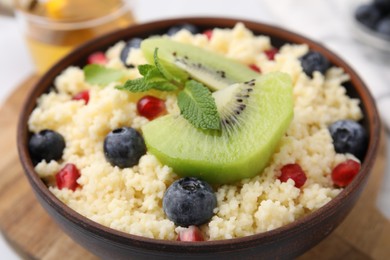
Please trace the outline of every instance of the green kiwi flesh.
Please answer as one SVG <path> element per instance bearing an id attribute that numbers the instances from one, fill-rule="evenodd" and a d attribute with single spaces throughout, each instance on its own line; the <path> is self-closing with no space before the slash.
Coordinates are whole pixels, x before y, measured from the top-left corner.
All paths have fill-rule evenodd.
<path id="1" fill-rule="evenodd" d="M 188 176 L 197 177 L 212 183 L 222 184 L 231 183 L 245 178 L 249 178 L 261 173 L 266 166 L 290 124 L 293 116 L 293 106 L 292 85 L 290 77 L 285 73 L 275 72 L 261 76 L 251 81 L 233 85 L 213 93 L 221 119 L 222 131 L 204 130 L 196 128 L 180 115 L 167 115 L 156 119 L 143 126 L 142 130 L 148 151 L 156 156 L 162 163 L 172 167 L 175 172 L 181 176 Z"/>
<path id="2" fill-rule="evenodd" d="M 181 43 L 167 38 L 157 37 L 144 40 L 141 45 L 142 52 L 149 63 L 154 64 L 154 52 L 157 47 L 158 49 L 158 57 L 167 64 L 174 64 L 176 68 L 187 73 L 188 77 L 198 80 L 207 86 L 212 90 L 219 90 L 235 83 L 242 82 L 252 79 L 260 75 L 245 65 L 216 53 L 189 44 Z M 172 74 L 177 74 L 179 73 L 172 72 Z"/>

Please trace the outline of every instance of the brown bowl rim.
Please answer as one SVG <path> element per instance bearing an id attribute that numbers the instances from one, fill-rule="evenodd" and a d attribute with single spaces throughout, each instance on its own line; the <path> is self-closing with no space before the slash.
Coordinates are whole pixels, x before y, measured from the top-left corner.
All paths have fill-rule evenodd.
<path id="1" fill-rule="evenodd" d="M 118 242 L 126 241 L 134 246 L 142 247 L 156 250 L 161 249 L 165 251 L 175 251 L 179 248 L 183 248 L 187 251 L 195 251 L 210 252 L 215 250 L 215 246 L 223 250 L 230 250 L 243 249 L 260 243 L 265 244 L 270 243 L 277 237 L 293 237 L 296 231 L 316 224 L 322 219 L 318 216 L 330 215 L 337 210 L 337 206 L 360 186 L 366 182 L 378 151 L 381 124 L 373 97 L 365 84 L 357 74 L 344 60 L 321 44 L 304 36 L 280 27 L 256 21 L 241 19 L 218 17 L 178 17 L 178 18 L 158 20 L 131 26 L 105 35 L 92 40 L 73 51 L 50 69 L 35 85 L 29 94 L 24 104 L 17 128 L 17 146 L 21 162 L 27 177 L 37 193 L 52 207 L 70 221 L 88 231 L 92 233 L 97 233 L 102 236 Z M 354 85 L 362 104 L 366 107 L 366 115 L 370 129 L 368 149 L 360 172 L 352 182 L 333 199 L 322 207 L 313 212 L 298 219 L 293 222 L 273 230 L 238 238 L 199 242 L 195 243 L 186 243 L 168 240 L 156 239 L 130 234 L 104 226 L 83 216 L 60 201 L 47 187 L 34 171 L 33 165 L 29 157 L 27 146 L 27 138 L 28 134 L 27 123 L 30 112 L 31 104 L 36 102 L 31 100 L 38 93 L 43 94 L 52 84 L 53 80 L 58 73 L 67 67 L 66 63 L 70 60 L 75 60 L 82 55 L 85 49 L 95 45 L 104 45 L 117 43 L 116 38 L 131 30 L 135 31 L 132 37 L 136 37 L 143 31 L 150 32 L 152 28 L 166 28 L 171 25 L 186 22 L 205 27 L 232 27 L 239 21 L 256 34 L 260 34 L 279 38 L 286 42 L 308 45 L 310 49 L 324 53 L 331 63 L 343 68 L 350 76 L 350 80 Z M 42 85 L 46 86 L 43 90 Z"/>

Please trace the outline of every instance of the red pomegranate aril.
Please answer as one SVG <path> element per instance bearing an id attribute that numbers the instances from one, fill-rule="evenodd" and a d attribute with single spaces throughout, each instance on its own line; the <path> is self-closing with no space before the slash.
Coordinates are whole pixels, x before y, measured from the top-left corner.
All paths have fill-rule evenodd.
<path id="1" fill-rule="evenodd" d="M 96 64 L 105 65 L 107 63 L 107 59 L 106 55 L 102 52 L 96 52 L 89 55 L 88 60 L 88 64 Z"/>
<path id="2" fill-rule="evenodd" d="M 153 96 L 148 95 L 141 98 L 137 103 L 137 108 L 139 115 L 140 115 L 147 118 L 151 120 L 166 113 L 166 108 L 164 100 L 161 99 Z"/>
<path id="3" fill-rule="evenodd" d="M 89 99 L 89 91 L 87 90 L 83 91 L 82 91 L 73 96 L 74 97 L 71 99 L 75 100 L 84 100 L 86 105 L 87 103 L 88 105 Z"/>
<path id="4" fill-rule="evenodd" d="M 337 186 L 342 187 L 346 187 L 354 178 L 358 173 L 360 171 L 360 167 L 361 167 L 360 163 L 354 160 L 350 159 L 347 160 L 337 165 L 333 170 L 331 175 L 333 183 Z"/>
<path id="5" fill-rule="evenodd" d="M 278 52 L 278 49 L 274 48 L 270 48 L 272 49 L 266 50 L 264 52 L 265 54 L 269 60 L 274 60 L 275 56 Z"/>
<path id="6" fill-rule="evenodd" d="M 77 180 L 80 176 L 80 172 L 74 164 L 68 163 L 55 175 L 56 178 L 56 182 L 57 186 L 60 190 L 64 188 L 67 188 L 74 191 L 79 187 L 79 183 L 78 185 Z"/>
<path id="7" fill-rule="evenodd" d="M 204 241 L 204 238 L 202 233 L 198 227 L 192 225 L 187 228 L 180 231 L 178 236 L 177 241 L 191 242 Z"/>
<path id="8" fill-rule="evenodd" d="M 249 68 L 256 72 L 261 73 L 261 69 L 256 65 L 255 64 L 251 64 L 250 63 Z"/>
<path id="9" fill-rule="evenodd" d="M 207 30 L 203 32 L 204 36 L 205 34 L 208 39 L 209 40 L 211 40 L 213 34 L 213 30 Z"/>
<path id="10" fill-rule="evenodd" d="M 281 169 L 281 174 L 279 178 L 280 182 L 287 182 L 288 179 L 292 179 L 295 183 L 295 187 L 299 188 L 303 186 L 305 183 L 307 179 L 306 175 L 302 168 L 297 164 L 286 164 L 288 165 L 284 165 Z"/>

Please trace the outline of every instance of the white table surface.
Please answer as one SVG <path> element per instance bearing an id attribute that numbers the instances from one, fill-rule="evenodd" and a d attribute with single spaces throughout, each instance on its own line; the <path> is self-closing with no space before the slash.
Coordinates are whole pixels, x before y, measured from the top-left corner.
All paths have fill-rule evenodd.
<path id="1" fill-rule="evenodd" d="M 333 0 L 242 0 L 238 1 L 228 0 L 168 0 L 164 1 L 152 0 L 133 0 L 136 19 L 140 22 L 145 22 L 165 18 L 188 16 L 213 16 L 238 18 L 268 23 L 281 26 L 311 38 L 320 42 L 344 58 L 358 73 L 368 85 L 377 101 L 381 111 L 390 111 L 390 99 L 386 99 L 390 94 L 390 55 L 386 55 L 362 44 L 355 39 L 349 23 L 351 8 L 357 0 L 345 0 L 341 1 Z M 20 31 L 14 18 L 0 16 L 0 104 L 5 101 L 19 83 L 28 76 L 33 73 L 34 69 Z M 390 168 L 387 164 L 386 173 L 377 203 L 378 207 L 386 217 L 390 219 Z M 0 235 L 0 259 L 12 260 L 20 259 Z M 386 143 L 390 148 L 390 138 L 388 134 Z M 387 162 L 390 162 L 390 152 L 387 156 Z"/>

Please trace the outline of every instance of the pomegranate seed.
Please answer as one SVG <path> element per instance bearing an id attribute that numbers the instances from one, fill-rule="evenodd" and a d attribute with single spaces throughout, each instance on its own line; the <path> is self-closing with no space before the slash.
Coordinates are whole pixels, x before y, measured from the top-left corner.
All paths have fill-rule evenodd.
<path id="1" fill-rule="evenodd" d="M 269 60 L 274 60 L 275 56 L 278 52 L 278 49 L 274 48 L 272 48 L 263 52 L 265 53 L 265 54 Z"/>
<path id="2" fill-rule="evenodd" d="M 204 36 L 205 34 L 208 39 L 209 40 L 211 40 L 213 34 L 213 30 L 207 30 L 203 32 Z"/>
<path id="3" fill-rule="evenodd" d="M 88 64 L 96 64 L 105 65 L 107 63 L 107 59 L 104 53 L 102 52 L 96 52 L 89 55 L 88 60 Z"/>
<path id="4" fill-rule="evenodd" d="M 137 105 L 137 109 L 140 115 L 145 117 L 151 120 L 157 117 L 166 113 L 166 107 L 164 101 L 164 100 L 151 96 L 144 96 L 138 101 Z"/>
<path id="5" fill-rule="evenodd" d="M 331 176 L 334 183 L 336 185 L 340 187 L 344 187 L 348 185 L 354 178 L 358 173 L 360 169 L 361 164 L 356 161 L 350 159 L 337 165 L 333 170 Z"/>
<path id="6" fill-rule="evenodd" d="M 260 73 L 261 73 L 261 69 L 256 65 L 254 64 L 250 64 L 249 67 L 250 68 L 254 71 Z"/>
<path id="7" fill-rule="evenodd" d="M 294 180 L 295 184 L 295 187 L 299 188 L 303 186 L 305 183 L 307 179 L 306 175 L 302 168 L 297 164 L 286 164 L 288 165 L 284 165 L 281 169 L 281 175 L 279 178 L 279 180 L 283 182 L 287 182 L 288 179 L 290 179 Z"/>
<path id="8" fill-rule="evenodd" d="M 80 92 L 75 95 L 74 95 L 72 99 L 75 100 L 84 100 L 86 105 L 87 103 L 88 105 L 89 99 L 89 91 L 87 90 Z"/>
<path id="9" fill-rule="evenodd" d="M 180 231 L 178 236 L 177 241 L 193 242 L 200 241 L 204 241 L 204 237 L 199 228 L 193 225 L 192 225 L 187 228 Z"/>
<path id="10" fill-rule="evenodd" d="M 80 177 L 79 169 L 78 171 L 77 167 L 73 164 L 68 163 L 56 174 L 56 183 L 58 188 L 60 189 L 67 188 L 71 190 L 75 191 L 78 186 L 79 188 L 79 185 L 76 180 Z"/>

